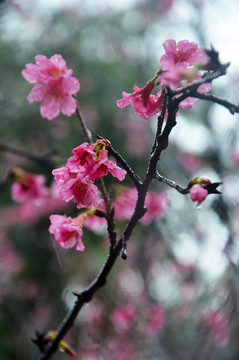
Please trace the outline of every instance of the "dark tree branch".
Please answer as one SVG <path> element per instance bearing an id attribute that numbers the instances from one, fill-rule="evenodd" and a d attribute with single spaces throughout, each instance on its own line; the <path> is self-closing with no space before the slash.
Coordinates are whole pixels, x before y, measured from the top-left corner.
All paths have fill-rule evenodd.
<path id="1" fill-rule="evenodd" d="M 32 152 L 28 152 L 24 150 L 18 149 L 14 147 L 4 144 L 0 144 L 0 151 L 3 151 L 13 153 L 21 157 L 27 158 L 28 159 L 37 163 L 43 167 L 47 168 L 48 170 L 52 170 L 55 166 L 55 162 L 52 160 L 51 159 L 52 156 L 56 155 L 57 152 L 54 150 L 50 152 L 43 154 L 33 154 Z"/>
<path id="2" fill-rule="evenodd" d="M 196 98 L 213 102 L 219 104 L 223 106 L 229 110 L 231 114 L 239 113 L 239 105 L 236 105 L 224 99 L 222 99 L 211 94 L 207 93 L 192 92 L 190 95 L 190 97 L 192 97 Z"/>
<path id="3" fill-rule="evenodd" d="M 91 144 L 93 143 L 92 134 L 90 130 L 88 128 L 86 124 L 86 122 L 81 111 L 79 104 L 80 103 L 76 100 L 77 101 L 77 105 L 76 114 L 80 123 L 83 133 L 87 142 Z"/>
<path id="4" fill-rule="evenodd" d="M 189 97 L 189 93 L 196 91 L 199 87 L 201 85 L 206 83 L 210 83 L 215 79 L 226 74 L 226 71 L 227 69 L 230 65 L 230 63 L 226 63 L 228 64 L 221 65 L 221 67 L 220 68 L 216 70 L 211 72 L 207 72 L 202 78 L 194 80 L 193 82 L 189 84 L 182 87 L 178 88 L 175 90 L 171 90 L 171 92 L 173 96 L 184 93 L 185 94 L 187 93 Z"/>
<path id="5" fill-rule="evenodd" d="M 127 173 L 135 185 L 137 189 L 139 188 L 142 183 L 142 181 L 138 175 L 136 175 L 129 165 L 119 153 L 110 145 L 110 147 L 108 151 L 110 155 L 112 155 L 115 159 L 122 167 Z"/>
<path id="6" fill-rule="evenodd" d="M 50 358 L 52 354 L 56 351 L 59 343 L 63 338 L 72 326 L 79 312 L 84 304 L 90 301 L 97 290 L 105 285 L 107 281 L 107 278 L 120 252 L 122 245 L 122 239 L 118 241 L 115 247 L 111 247 L 108 257 L 102 269 L 96 278 L 88 288 L 84 291 L 80 293 L 73 293 L 77 298 L 73 307 L 71 311 L 67 315 L 58 329 L 57 334 L 53 341 L 49 344 L 39 356 L 39 360 L 46 360 Z"/>

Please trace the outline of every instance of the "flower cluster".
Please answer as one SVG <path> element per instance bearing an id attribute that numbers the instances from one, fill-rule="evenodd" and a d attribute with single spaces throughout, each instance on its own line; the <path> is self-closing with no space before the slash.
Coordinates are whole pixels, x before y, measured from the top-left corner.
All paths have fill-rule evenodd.
<path id="1" fill-rule="evenodd" d="M 67 69 L 66 63 L 62 56 L 56 54 L 49 59 L 43 55 L 38 55 L 35 57 L 36 65 L 31 63 L 26 64 L 26 68 L 22 72 L 23 77 L 30 83 L 36 83 L 36 84 L 28 96 L 28 100 L 31 104 L 36 101 L 44 102 L 40 107 L 41 115 L 49 120 L 56 118 L 59 115 L 60 111 L 67 116 L 71 116 L 76 110 L 76 100 L 71 96 L 78 92 L 80 88 L 80 84 L 78 80 L 70 75 L 74 72 L 70 69 Z"/>
<path id="2" fill-rule="evenodd" d="M 68 201 L 72 199 L 76 202 L 78 208 L 87 208 L 93 206 L 98 206 L 102 204 L 102 200 L 99 196 L 99 191 L 97 187 L 93 182 L 94 180 L 105 176 L 109 172 L 121 181 L 123 181 L 126 174 L 126 171 L 120 168 L 116 164 L 116 162 L 108 159 L 108 152 L 106 149 L 109 143 L 105 140 L 99 140 L 94 144 L 84 143 L 73 150 L 74 155 L 69 158 L 65 166 L 53 170 L 53 175 L 54 175 L 59 187 L 60 194 L 63 200 Z"/>
<path id="3" fill-rule="evenodd" d="M 163 94 L 161 89 L 155 96 L 151 94 L 157 83 L 162 85 L 162 87 L 169 87 L 174 90 L 188 84 L 194 80 L 202 77 L 202 75 L 198 69 L 198 64 L 202 65 L 207 63 L 209 59 L 206 53 L 203 49 L 200 49 L 196 43 L 187 40 L 179 41 L 177 44 L 175 40 L 169 39 L 163 43 L 165 54 L 161 57 L 160 62 L 161 66 L 155 78 L 147 82 L 147 84 L 142 88 L 138 88 L 135 84 L 134 88 L 135 92 L 131 94 L 124 92 L 122 94 L 124 99 L 121 99 L 116 102 L 118 107 L 123 108 L 130 104 L 132 104 L 134 111 L 141 114 L 144 119 L 149 119 L 156 114 L 161 111 L 163 102 Z M 184 108 L 188 107 L 192 108 L 197 99 L 188 97 L 180 103 L 180 106 Z M 198 89 L 199 92 L 208 92 L 211 88 L 211 84 L 202 84 Z"/>
<path id="4" fill-rule="evenodd" d="M 100 197 L 98 187 L 94 184 L 94 180 L 102 177 L 110 173 L 121 181 L 125 179 L 126 171 L 118 167 L 114 161 L 108 159 L 108 152 L 106 148 L 109 146 L 109 141 L 104 140 L 97 140 L 95 144 L 84 143 L 73 150 L 74 155 L 69 158 L 65 166 L 53 170 L 53 174 L 58 185 L 60 194 L 62 199 L 67 202 L 72 199 L 76 202 L 78 208 L 87 208 L 94 207 L 93 209 L 73 219 L 69 217 L 58 215 L 52 215 L 50 218 L 51 224 L 49 231 L 53 234 L 55 239 L 62 248 L 70 248 L 77 244 L 76 250 L 84 251 L 84 246 L 81 240 L 83 234 L 82 229 L 83 225 L 93 229 L 97 229 L 106 223 L 105 218 L 99 218 L 95 215 L 97 211 L 95 207 L 99 206 L 103 206 L 103 201 Z"/>

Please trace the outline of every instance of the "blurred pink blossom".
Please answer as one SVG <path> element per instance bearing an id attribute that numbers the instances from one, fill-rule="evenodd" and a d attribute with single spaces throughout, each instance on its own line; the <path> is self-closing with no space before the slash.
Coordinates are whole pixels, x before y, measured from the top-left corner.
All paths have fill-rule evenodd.
<path id="1" fill-rule="evenodd" d="M 195 155 L 190 153 L 183 153 L 179 155 L 179 161 L 184 168 L 188 171 L 192 173 L 200 169 L 203 165 L 202 161 Z"/>
<path id="2" fill-rule="evenodd" d="M 224 347 L 228 344 L 229 340 L 229 324 L 228 320 L 221 309 L 216 309 L 218 310 L 212 310 L 203 315 L 202 319 L 205 324 L 207 324 L 210 330 L 210 334 L 215 345 L 216 346 L 220 347 Z"/>
<path id="3" fill-rule="evenodd" d="M 112 315 L 112 320 L 115 327 L 118 331 L 123 332 L 127 332 L 131 327 L 133 323 L 137 316 L 137 311 L 134 306 L 127 305 L 125 306 L 114 311 L 114 312 Z"/>
<path id="4" fill-rule="evenodd" d="M 163 328 L 165 323 L 165 313 L 164 308 L 160 305 L 155 305 L 150 309 L 149 314 L 147 321 L 146 331 L 148 334 L 152 334 L 157 332 Z"/>
<path id="5" fill-rule="evenodd" d="M 143 224 L 148 225 L 155 219 L 160 218 L 164 215 L 168 205 L 169 199 L 167 194 L 163 193 L 159 193 L 149 192 L 147 196 L 145 201 L 145 205 L 147 209 L 146 213 L 140 220 Z M 119 193 L 113 205 L 115 209 L 115 217 L 120 220 L 129 219 L 132 215 L 136 204 L 137 198 L 137 190 L 134 188 L 124 188 Z"/>
<path id="6" fill-rule="evenodd" d="M 85 223 L 85 226 L 89 228 L 90 230 L 95 231 L 101 231 L 101 229 L 105 226 L 106 228 L 107 223 L 106 219 L 104 217 L 100 217 L 95 215 L 89 215 L 88 214 L 87 219 Z"/>
<path id="7" fill-rule="evenodd" d="M 146 198 L 145 205 L 148 211 L 146 213 L 142 218 L 141 221 L 143 224 L 148 225 L 155 219 L 158 219 L 162 217 L 165 213 L 168 206 L 169 200 L 169 198 L 167 194 L 163 193 L 159 193 L 149 192 Z"/>
<path id="8" fill-rule="evenodd" d="M 60 198 L 58 186 L 55 181 L 48 190 L 46 196 L 38 199 L 34 199 L 28 200 L 23 203 L 19 205 L 16 205 L 4 207 L 0 214 L 0 224 L 5 227 L 9 227 L 14 224 L 19 223 L 33 224 L 37 222 L 41 217 L 46 216 L 54 212 L 61 211 L 67 208 L 69 206 Z"/>
<path id="9" fill-rule="evenodd" d="M 15 169 L 14 172 L 14 176 L 17 180 L 13 185 L 11 189 L 12 197 L 16 202 L 22 203 L 28 201 L 28 200 L 39 199 L 46 196 L 48 191 L 48 190 L 45 186 L 46 179 L 45 176 L 41 175 L 37 175 L 28 173 L 20 169 Z"/>
<path id="10" fill-rule="evenodd" d="M 168 12 L 172 9 L 174 2 L 174 0 L 159 0 L 158 2 L 158 6 L 160 13 L 164 13 L 162 14 L 167 15 Z"/>
<path id="11" fill-rule="evenodd" d="M 7 275 L 11 275 L 17 273 L 19 273 L 23 268 L 25 264 L 23 259 L 20 254 L 18 254 L 13 245 L 10 241 L 5 241 L 0 242 L 0 259 L 1 257 L 0 267 L 1 277 L 5 277 Z M 5 276 L 2 276 L 4 272 Z"/>
<path id="12" fill-rule="evenodd" d="M 49 120 L 51 120 L 57 117 L 61 110 L 66 116 L 71 116 L 76 110 L 76 100 L 71 96 L 78 92 L 80 88 L 80 84 L 78 80 L 70 75 L 74 72 L 72 70 L 68 70 L 65 61 L 61 55 L 54 55 L 49 59 L 42 55 L 38 55 L 35 57 L 36 65 L 31 63 L 26 64 L 26 69 L 22 70 L 22 74 L 27 81 L 31 83 L 36 83 L 36 84 L 28 96 L 28 100 L 31 104 L 36 101 L 44 102 L 40 107 L 41 115 Z"/>

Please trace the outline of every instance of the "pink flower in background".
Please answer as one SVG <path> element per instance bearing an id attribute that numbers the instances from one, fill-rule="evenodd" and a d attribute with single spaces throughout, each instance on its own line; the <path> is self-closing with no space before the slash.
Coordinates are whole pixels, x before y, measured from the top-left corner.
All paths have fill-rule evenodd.
<path id="1" fill-rule="evenodd" d="M 133 109 L 136 113 L 140 113 L 143 118 L 148 120 L 149 119 L 156 114 L 162 109 L 163 95 L 161 91 L 158 92 L 157 96 L 151 94 L 151 93 L 155 86 L 154 82 L 150 80 L 143 88 L 138 88 L 135 84 L 134 88 L 135 92 L 131 94 L 124 92 L 122 93 L 123 99 L 116 101 L 118 107 L 123 108 L 131 104 L 133 105 Z"/>
<path id="2" fill-rule="evenodd" d="M 63 215 L 51 215 L 50 218 L 51 224 L 49 228 L 50 233 L 52 233 L 55 239 L 61 247 L 66 249 L 71 248 L 76 245 L 76 249 L 82 252 L 85 248 L 82 242 L 81 238 L 83 234 L 82 227 L 86 219 L 86 215 L 82 214 L 75 218 L 67 217 L 66 215 L 62 216 Z"/>
<path id="3" fill-rule="evenodd" d="M 24 260 L 21 256 L 16 250 L 14 246 L 11 242 L 10 239 L 2 239 L 1 237 L 0 248 L 0 258 L 1 256 L 0 269 L 1 281 L 7 281 L 11 275 L 15 274 L 19 274 L 21 272 L 25 265 Z"/>
<path id="4" fill-rule="evenodd" d="M 200 185 L 198 184 L 196 184 L 192 186 L 190 190 L 190 197 L 193 202 L 197 202 L 197 207 L 199 207 L 204 200 L 205 200 L 208 195 L 208 191 Z"/>
<path id="5" fill-rule="evenodd" d="M 218 310 L 212 310 L 210 311 L 202 317 L 203 321 L 206 325 L 208 325 L 210 332 L 210 334 L 215 345 L 216 346 L 220 347 L 224 347 L 228 344 L 229 340 L 229 325 L 228 320 L 221 309 L 216 309 Z"/>
<path id="6" fill-rule="evenodd" d="M 145 202 L 145 205 L 148 211 L 140 220 L 143 224 L 148 225 L 155 219 L 162 217 L 166 210 L 169 200 L 167 195 L 163 193 L 159 193 L 149 192 L 147 195 Z M 133 214 L 137 199 L 137 190 L 134 188 L 124 188 L 120 192 L 115 201 L 113 205 L 115 209 L 115 218 L 121 220 L 125 219 L 129 219 Z"/>
<path id="7" fill-rule="evenodd" d="M 162 14 L 167 15 L 170 10 L 172 9 L 174 2 L 174 0 L 159 0 L 158 2 L 158 6 L 160 13 L 164 13 Z"/>
<path id="8" fill-rule="evenodd" d="M 45 176 L 41 175 L 37 175 L 28 173 L 20 169 L 15 169 L 14 172 L 14 176 L 17 181 L 13 184 L 11 190 L 12 198 L 17 202 L 22 203 L 28 201 L 28 200 L 39 199 L 46 196 L 48 191 L 48 190 L 45 186 L 46 179 Z"/>
<path id="9" fill-rule="evenodd" d="M 147 322 L 146 330 L 148 334 L 151 334 L 156 333 L 164 327 L 165 321 L 165 312 L 163 307 L 159 305 L 154 305 L 150 310 Z"/>
<path id="10" fill-rule="evenodd" d="M 167 194 L 163 193 L 159 193 L 149 192 L 146 198 L 145 205 L 148 210 L 144 216 L 142 217 L 141 222 L 146 225 L 149 225 L 154 219 L 158 219 L 162 217 L 165 213 L 169 202 L 169 198 Z"/>
<path id="11" fill-rule="evenodd" d="M 203 167 L 203 164 L 199 157 L 193 154 L 189 153 L 183 153 L 179 155 L 179 161 L 184 168 L 185 169 L 190 172 L 192 173 L 199 170 L 199 169 Z"/>
<path id="12" fill-rule="evenodd" d="M 131 327 L 133 323 L 137 316 L 137 311 L 134 306 L 127 305 L 123 307 L 116 310 L 112 315 L 112 320 L 114 325 L 116 329 L 122 332 L 128 331 Z"/>
<path id="13" fill-rule="evenodd" d="M 135 188 L 119 187 L 119 192 L 113 205 L 114 207 L 115 215 L 116 219 L 122 220 L 127 219 L 129 219 L 132 215 L 136 204 L 137 196 L 137 191 Z"/>
<path id="14" fill-rule="evenodd" d="M 206 53 L 203 49 L 198 48 L 198 44 L 194 42 L 190 42 L 187 40 L 183 40 L 176 43 L 176 41 L 172 39 L 167 39 L 163 44 L 165 50 L 165 54 L 160 58 L 161 68 L 163 71 L 174 70 L 176 66 L 180 65 L 181 66 L 186 67 L 194 65 L 198 63 L 207 63 L 209 59 Z"/>
<path id="15" fill-rule="evenodd" d="M 71 96 L 78 92 L 80 88 L 80 84 L 78 80 L 70 75 L 74 72 L 67 69 L 65 60 L 63 59 L 61 55 L 54 55 L 49 59 L 42 55 L 38 55 L 35 57 L 36 65 L 32 63 L 26 64 L 26 69 L 22 70 L 22 74 L 27 81 L 31 83 L 36 83 L 36 84 L 28 96 L 28 100 L 31 104 L 36 101 L 44 102 L 40 107 L 41 115 L 49 120 L 51 120 L 57 117 L 61 110 L 66 116 L 71 116 L 76 110 L 76 100 Z"/>
<path id="16" fill-rule="evenodd" d="M 97 232 L 102 230 L 102 228 L 107 226 L 107 222 L 105 218 L 104 217 L 100 217 L 95 215 L 89 215 L 88 214 L 87 219 L 85 223 L 85 226 L 89 228 L 90 230 L 95 231 Z"/>
<path id="17" fill-rule="evenodd" d="M 19 205 L 15 205 L 6 207 L 1 211 L 0 216 L 0 223 L 4 228 L 8 228 L 12 225 L 18 223 L 31 224 L 35 224 L 41 217 L 46 216 L 57 211 L 61 211 L 67 208 L 69 206 L 61 198 L 59 194 L 59 190 L 57 185 L 54 181 L 52 185 L 48 190 L 46 196 L 39 198 L 29 199 Z"/>

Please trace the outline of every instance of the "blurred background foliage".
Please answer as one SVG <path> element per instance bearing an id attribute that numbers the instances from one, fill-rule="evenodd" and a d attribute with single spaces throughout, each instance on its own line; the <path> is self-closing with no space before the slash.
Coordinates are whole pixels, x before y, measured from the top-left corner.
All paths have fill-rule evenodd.
<path id="1" fill-rule="evenodd" d="M 185 186 L 194 175 L 208 176 L 213 181 L 223 181 L 222 196 L 210 195 L 199 212 L 190 199 L 160 184 L 154 184 L 153 191 L 167 192 L 170 198 L 170 205 L 164 217 L 147 227 L 138 226 L 129 245 L 129 258 L 127 262 L 119 260 L 106 287 L 99 292 L 93 302 L 85 307 L 68 339 L 82 360 L 105 359 L 117 360 L 150 359 L 239 359 L 239 348 L 237 338 L 238 326 L 238 263 L 239 259 L 238 236 L 238 178 L 239 156 L 238 118 L 217 105 L 198 101 L 193 109 L 180 110 L 178 124 L 172 134 L 169 148 L 161 155 L 159 173 Z M 38 103 L 30 104 L 26 101 L 31 87 L 20 74 L 26 63 L 34 62 L 34 55 L 41 54 L 47 55 L 61 54 L 80 82 L 81 89 L 77 96 L 83 113 L 95 139 L 97 134 L 109 139 L 116 150 L 120 152 L 138 174 L 144 174 L 155 127 L 155 118 L 145 122 L 129 108 L 118 110 L 115 101 L 121 98 L 122 91 L 131 92 L 134 84 L 141 87 L 153 77 L 159 66 L 159 60 L 163 52 L 162 42 L 166 39 L 197 41 L 201 47 L 215 46 L 224 62 L 233 61 L 228 76 L 212 85 L 214 93 L 237 103 L 239 74 L 236 49 L 238 29 L 238 1 L 231 0 L 226 9 L 224 1 L 182 0 L 111 0 L 31 1 L 27 0 L 17 1 L 5 0 L 0 3 L 0 55 L 1 77 L 0 103 L 1 111 L 1 143 L 36 154 L 58 151 L 53 160 L 60 165 L 71 155 L 71 150 L 83 142 L 84 138 L 75 114 L 70 119 L 63 115 L 52 121 L 41 118 Z M 10 184 L 1 192 L 0 279 L 0 359 L 36 359 L 38 350 L 30 340 L 36 330 L 47 331 L 56 329 L 74 300 L 72 291 L 81 290 L 91 282 L 101 267 L 107 255 L 106 233 L 94 233 L 86 229 L 83 238 L 86 248 L 84 253 L 62 249 L 55 245 L 48 232 L 49 222 L 49 209 L 32 224 L 21 221 L 10 196 Z M 218 347 L 209 329 L 202 321 L 202 313 L 221 308 L 229 323 L 230 341 L 222 347 Z M 27 171 L 46 175 L 49 187 L 52 181 L 51 172 L 37 163 L 7 151 L 0 151 L 0 169 L 1 179 L 15 165 Z M 136 308 L 138 315 L 134 324 L 126 331 L 115 328 L 112 315 L 116 309 L 129 304 Z M 151 309 L 156 303 L 163 307 L 166 321 L 156 334 L 148 334 L 144 325 Z M 73 204 L 57 213 L 77 214 Z M 68 355 L 57 353 L 54 358 L 65 359 Z M 106 183 L 110 188 L 113 179 L 106 177 Z M 125 223 L 117 223 L 119 233 Z M 127 179 L 125 185 L 131 185 Z"/>

